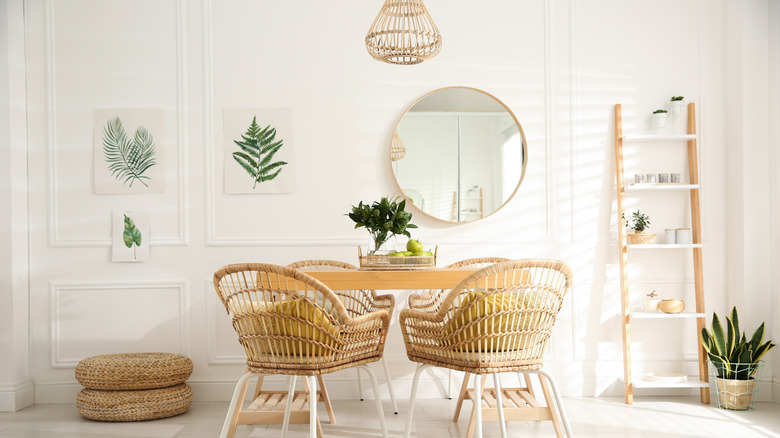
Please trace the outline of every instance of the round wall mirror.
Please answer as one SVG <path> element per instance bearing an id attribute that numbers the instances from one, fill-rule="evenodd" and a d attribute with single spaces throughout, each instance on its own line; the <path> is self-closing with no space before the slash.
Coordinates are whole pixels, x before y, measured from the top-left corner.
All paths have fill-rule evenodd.
<path id="1" fill-rule="evenodd" d="M 452 222 L 467 222 L 481 219 L 495 213 L 514 196 L 524 177 L 527 159 L 526 142 L 522 128 L 514 115 L 505 104 L 486 92 L 469 87 L 450 87 L 431 92 L 418 100 L 407 110 L 397 125 L 391 143 L 391 163 L 398 186 L 407 200 L 425 214 L 440 220 Z"/>

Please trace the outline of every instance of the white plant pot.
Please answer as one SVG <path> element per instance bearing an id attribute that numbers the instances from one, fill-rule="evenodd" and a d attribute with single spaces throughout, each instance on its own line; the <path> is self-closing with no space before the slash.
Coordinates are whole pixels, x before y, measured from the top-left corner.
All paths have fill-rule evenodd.
<path id="1" fill-rule="evenodd" d="M 665 127 L 666 125 L 667 113 L 657 113 L 652 115 L 652 119 L 653 129 L 660 129 Z"/>
<path id="2" fill-rule="evenodd" d="M 682 114 L 682 109 L 684 105 L 684 101 L 671 101 L 671 114 L 676 117 L 681 116 Z"/>

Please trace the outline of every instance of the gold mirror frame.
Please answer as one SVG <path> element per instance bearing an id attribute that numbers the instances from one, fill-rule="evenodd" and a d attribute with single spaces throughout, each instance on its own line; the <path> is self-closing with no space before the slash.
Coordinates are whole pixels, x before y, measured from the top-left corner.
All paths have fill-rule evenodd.
<path id="1" fill-rule="evenodd" d="M 505 103 L 493 95 L 483 90 L 471 87 L 461 86 L 452 86 L 431 91 L 419 98 L 409 106 L 399 119 L 395 126 L 391 137 L 390 160 L 391 171 L 397 187 L 402 196 L 410 202 L 407 203 L 413 205 L 415 209 L 424 215 L 439 221 L 456 224 L 475 222 L 484 219 L 493 215 L 499 211 L 513 199 L 517 193 L 525 177 L 528 163 L 527 142 L 522 126 L 515 115 Z M 395 139 L 399 137 L 398 131 L 405 117 L 411 112 L 414 107 L 427 98 L 437 93 L 452 89 L 463 90 L 469 90 L 480 93 L 492 99 L 501 106 L 512 119 L 516 126 L 522 142 L 522 167 L 520 177 L 515 187 L 510 196 L 505 199 L 502 204 L 487 214 L 483 213 L 481 217 L 470 220 L 450 220 L 433 215 L 423 210 L 423 207 L 416 205 L 411 198 L 405 191 L 398 179 L 398 175 L 394 166 L 399 159 L 394 151 L 393 146 Z M 461 184 L 459 176 L 457 184 L 459 188 Z M 452 208 L 457 208 L 457 203 L 453 201 L 454 207 Z"/>

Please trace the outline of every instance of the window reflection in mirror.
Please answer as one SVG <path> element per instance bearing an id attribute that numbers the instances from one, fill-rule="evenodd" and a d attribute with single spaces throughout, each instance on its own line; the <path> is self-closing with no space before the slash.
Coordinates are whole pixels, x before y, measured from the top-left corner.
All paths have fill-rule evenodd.
<path id="1" fill-rule="evenodd" d="M 401 141 L 405 149 L 403 157 L 394 156 L 392 163 L 394 175 L 404 196 L 421 211 L 437 219 L 454 222 L 465 222 L 477 220 L 492 214 L 509 201 L 517 190 L 524 176 L 526 161 L 526 143 L 522 129 L 512 112 L 496 98 L 482 91 L 465 87 L 453 87 L 435 91 L 418 100 L 409 108 L 396 127 L 396 142 Z"/>

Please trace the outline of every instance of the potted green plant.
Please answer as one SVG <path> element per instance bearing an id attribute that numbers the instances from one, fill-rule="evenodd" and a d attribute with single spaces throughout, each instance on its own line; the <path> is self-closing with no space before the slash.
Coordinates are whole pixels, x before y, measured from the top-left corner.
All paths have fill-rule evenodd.
<path id="1" fill-rule="evenodd" d="M 626 219 L 625 212 L 622 216 L 622 218 L 625 222 L 625 226 L 629 229 L 633 230 L 633 233 L 628 234 L 632 244 L 649 244 L 654 243 L 657 234 L 646 232 L 649 228 L 650 222 L 650 217 L 639 210 L 637 210 L 631 214 L 631 219 Z"/>
<path id="2" fill-rule="evenodd" d="M 684 96 L 673 96 L 670 98 L 672 113 L 673 116 L 680 116 L 682 113 L 682 108 L 684 104 L 683 99 L 684 101 Z"/>
<path id="3" fill-rule="evenodd" d="M 716 382 L 719 407 L 732 410 L 747 410 L 752 408 L 755 389 L 756 375 L 764 362 L 759 359 L 775 346 L 771 340 L 763 343 L 764 329 L 763 322 L 748 341 L 745 332 L 740 333 L 739 320 L 736 307 L 733 307 L 730 317 L 726 317 L 726 329 L 722 326 L 717 314 L 713 314 L 711 333 L 706 327 L 701 330 L 701 341 L 716 372 Z"/>
<path id="4" fill-rule="evenodd" d="M 391 198 L 384 197 L 370 204 L 364 204 L 361 200 L 357 206 L 352 206 L 351 211 L 347 214 L 355 223 L 355 228 L 365 227 L 371 235 L 372 247 L 368 250 L 368 255 L 372 255 L 381 248 L 384 243 L 394 236 L 401 234 L 411 238 L 411 233 L 406 229 L 417 228 L 417 225 L 410 223 L 413 214 L 405 211 L 405 200 L 399 201 L 399 197 Z"/>
<path id="5" fill-rule="evenodd" d="M 668 111 L 664 109 L 656 109 L 652 114 L 653 129 L 658 129 L 666 127 L 666 120 Z"/>

